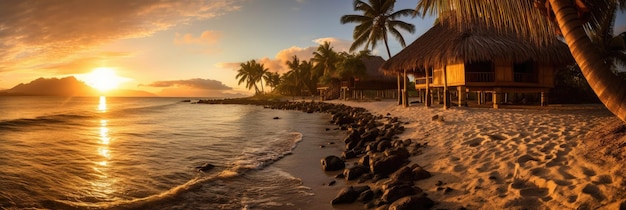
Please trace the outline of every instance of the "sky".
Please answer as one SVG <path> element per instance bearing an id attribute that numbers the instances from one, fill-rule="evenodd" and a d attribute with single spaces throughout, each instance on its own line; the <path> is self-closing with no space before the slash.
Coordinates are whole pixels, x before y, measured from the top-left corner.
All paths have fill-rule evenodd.
<path id="1" fill-rule="evenodd" d="M 179 0 L 175 1 L 143 0 L 130 1 L 126 0 L 2 0 L 0 4 L 0 76 L 0 89 L 8 89 L 21 83 L 26 83 L 41 77 L 45 78 L 75 76 L 79 79 L 88 80 L 90 72 L 100 68 L 112 69 L 121 79 L 119 88 L 149 91 L 160 96 L 190 96 L 223 97 L 253 94 L 244 84 L 238 85 L 235 75 L 240 63 L 253 59 L 260 61 L 273 72 L 286 73 L 285 62 L 295 55 L 302 59 L 309 59 L 316 48 L 325 41 L 329 41 L 336 51 L 347 51 L 352 41 L 352 34 L 355 24 L 340 24 L 340 16 L 347 14 L 359 14 L 352 9 L 353 0 Z M 409 17 L 401 19 L 417 26 L 414 34 L 402 31 L 408 45 L 431 27 L 436 17 Z M 401 0 L 396 3 L 395 9 L 415 8 L 419 0 Z M 389 48 L 393 56 L 402 49 L 398 41 L 392 40 Z M 626 31 L 626 21 L 619 17 L 615 27 L 616 31 Z M 372 52 L 387 59 L 382 43 Z"/>

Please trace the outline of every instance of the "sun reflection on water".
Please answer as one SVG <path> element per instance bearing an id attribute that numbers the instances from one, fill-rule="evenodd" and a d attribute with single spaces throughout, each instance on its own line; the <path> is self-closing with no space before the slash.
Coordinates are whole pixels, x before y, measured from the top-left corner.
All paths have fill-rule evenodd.
<path id="1" fill-rule="evenodd" d="M 107 108 L 107 104 L 106 97 L 104 96 L 100 96 L 99 100 L 98 111 L 102 112 L 106 112 Z"/>
<path id="2" fill-rule="evenodd" d="M 112 185 L 115 183 L 115 179 L 109 176 L 108 172 L 111 166 L 109 162 L 112 160 L 112 156 L 110 148 L 110 144 L 112 139 L 110 136 L 109 121 L 106 119 L 101 119 L 99 123 L 98 138 L 97 155 L 101 157 L 100 161 L 94 161 L 95 166 L 94 169 L 98 174 L 99 179 L 91 180 L 92 191 L 93 190 L 92 194 L 105 199 L 109 199 L 108 197 L 115 193 L 115 189 Z M 105 96 L 100 96 L 97 110 L 103 113 L 107 111 L 107 102 Z"/>

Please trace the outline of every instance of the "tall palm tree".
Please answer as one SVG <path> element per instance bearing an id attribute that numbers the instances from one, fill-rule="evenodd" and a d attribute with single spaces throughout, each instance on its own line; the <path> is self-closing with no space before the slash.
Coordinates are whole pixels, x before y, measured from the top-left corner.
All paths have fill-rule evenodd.
<path id="1" fill-rule="evenodd" d="M 263 92 L 258 87 L 257 83 L 260 82 L 262 86 L 262 77 L 264 73 L 268 71 L 268 69 L 264 67 L 264 65 L 256 62 L 255 60 L 250 60 L 240 64 L 240 68 L 237 70 L 238 74 L 236 75 L 236 79 L 239 79 L 238 84 L 239 85 L 244 82 L 246 82 L 246 88 L 250 89 L 254 88 L 256 94 Z"/>
<path id="2" fill-rule="evenodd" d="M 301 67 L 301 63 L 299 59 L 296 55 L 294 55 L 291 61 L 287 61 L 286 63 L 289 69 L 287 73 L 288 79 L 292 80 L 292 84 L 294 84 L 296 89 L 296 94 L 301 94 L 302 87 L 304 83 L 303 80 L 305 76 L 300 67 Z"/>
<path id="3" fill-rule="evenodd" d="M 357 23 L 354 29 L 353 35 L 354 41 L 349 50 L 353 51 L 360 46 L 365 45 L 364 49 L 374 49 L 378 41 L 383 41 L 389 58 L 391 58 L 391 55 L 388 44 L 388 34 L 393 35 L 400 43 L 402 47 L 407 47 L 402 35 L 398 29 L 402 29 L 411 33 L 415 32 L 415 25 L 398 20 L 398 18 L 412 15 L 417 13 L 412 9 L 404 9 L 393 12 L 396 0 L 368 0 L 369 4 L 361 0 L 354 0 L 354 10 L 362 12 L 362 14 L 354 15 L 343 15 L 340 20 L 342 24 L 351 23 Z M 402 96 L 400 77 L 400 73 L 397 74 L 398 86 L 398 105 L 402 104 Z M 406 83 L 406 78 L 403 79 Z"/>
<path id="4" fill-rule="evenodd" d="M 267 71 L 263 76 L 263 78 L 266 82 L 266 85 L 270 87 L 271 88 L 270 92 L 274 92 L 275 88 L 279 85 L 280 81 L 280 74 L 277 72 L 271 72 Z"/>
<path id="5" fill-rule="evenodd" d="M 536 1 L 524 0 L 492 0 L 489 5 L 480 0 L 419 0 L 416 10 L 425 14 L 430 11 L 430 14 L 448 12 L 455 8 L 453 15 L 457 15 L 458 24 L 462 24 L 466 21 L 476 19 L 486 20 L 495 27 L 503 31 L 513 31 L 522 36 L 527 37 L 538 44 L 542 44 L 547 39 L 553 39 L 556 31 L 563 36 L 573 56 L 591 87 L 605 106 L 622 121 L 626 121 L 626 82 L 615 75 L 611 70 L 611 64 L 606 62 L 601 53 L 588 36 L 587 32 L 597 31 L 604 19 L 608 18 L 611 5 L 616 3 L 621 10 L 626 10 L 626 0 L 607 0 L 585 1 L 559 0 L 540 0 Z"/>
<path id="6" fill-rule="evenodd" d="M 324 44 L 319 45 L 317 49 L 313 54 L 313 58 L 311 58 L 311 62 L 314 64 L 314 68 L 315 72 L 313 72 L 312 77 L 318 78 L 324 76 L 332 77 L 336 70 L 335 65 L 338 60 L 337 54 L 333 49 L 330 44 L 330 42 L 324 42 Z"/>
<path id="7" fill-rule="evenodd" d="M 314 69 L 314 65 L 312 61 L 306 61 L 306 60 L 301 62 L 299 67 L 301 75 L 300 77 L 302 81 L 301 81 L 304 86 L 306 87 L 310 94 L 312 94 L 316 93 L 317 89 L 316 90 L 319 77 L 314 76 L 315 71 Z"/>

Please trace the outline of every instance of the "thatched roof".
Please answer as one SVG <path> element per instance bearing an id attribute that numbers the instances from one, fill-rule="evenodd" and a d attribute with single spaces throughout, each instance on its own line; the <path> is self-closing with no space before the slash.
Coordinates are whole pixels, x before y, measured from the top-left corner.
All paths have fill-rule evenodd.
<path id="1" fill-rule="evenodd" d="M 362 78 L 359 79 L 364 80 L 395 80 L 395 77 L 388 76 L 384 74 L 381 70 L 381 68 L 382 64 L 386 62 L 385 61 L 382 57 L 378 56 L 364 56 L 360 59 L 364 64 L 366 68 L 366 76 Z"/>
<path id="2" fill-rule="evenodd" d="M 546 43 L 544 47 L 530 42 L 522 40 L 513 34 L 504 35 L 494 29 L 483 24 L 468 24 L 460 29 L 457 25 L 447 24 L 445 20 L 442 20 L 400 52 L 385 62 L 381 69 L 387 73 L 401 72 L 405 70 L 410 72 L 417 71 L 423 71 L 423 69 L 431 67 L 440 67 L 452 63 L 486 61 L 493 60 L 503 60 L 517 62 L 523 62 L 529 60 L 540 62 L 556 64 L 566 64 L 573 63 L 573 59 L 566 45 L 555 38 L 552 43 Z"/>

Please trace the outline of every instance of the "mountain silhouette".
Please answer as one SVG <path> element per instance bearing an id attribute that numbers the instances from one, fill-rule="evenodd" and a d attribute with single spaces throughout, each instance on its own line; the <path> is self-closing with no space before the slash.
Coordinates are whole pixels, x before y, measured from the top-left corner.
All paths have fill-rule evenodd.
<path id="1" fill-rule="evenodd" d="M 39 78 L 26 84 L 22 83 L 10 89 L 0 91 L 0 95 L 23 96 L 98 96 L 103 95 L 110 96 L 142 97 L 151 97 L 156 95 L 145 91 L 129 90 L 113 90 L 109 91 L 105 94 L 103 94 L 83 82 L 78 80 L 74 76 L 62 78 Z"/>

